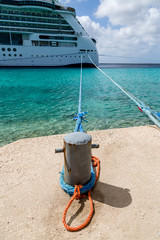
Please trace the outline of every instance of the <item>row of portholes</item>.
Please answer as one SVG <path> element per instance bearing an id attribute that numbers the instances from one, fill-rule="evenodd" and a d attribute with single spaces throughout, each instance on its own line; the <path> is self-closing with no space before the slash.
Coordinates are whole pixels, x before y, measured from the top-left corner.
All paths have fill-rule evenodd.
<path id="1" fill-rule="evenodd" d="M 55 56 L 58 57 L 71 57 L 69 58 L 73 57 L 77 58 L 78 57 L 80 58 L 81 56 L 74 56 L 70 55 L 72 56 Z M 85 58 L 85 56 L 82 57 Z"/>
<path id="2" fill-rule="evenodd" d="M 55 55 L 57 56 L 50 55 L 52 56 L 45 55 L 47 56 L 41 55 L 42 56 L 35 55 L 37 56 L 31 55 L 31 57 L 62 57 L 60 58 L 65 57 L 71 57 L 69 58 L 74 57 L 76 57 L 74 58 L 79 57 L 80 58 L 82 56 L 59 56 Z M 84 55 L 83 58 L 85 57 Z"/>
<path id="3" fill-rule="evenodd" d="M 10 54 L 8 54 L 9 57 L 13 56 Z M 3 54 L 4 57 L 7 56 L 6 54 Z M 16 57 L 19 55 L 15 54 L 14 55 Z M 22 54 L 19 54 L 20 57 L 22 57 Z"/>
<path id="4" fill-rule="evenodd" d="M 82 56 L 64 56 L 67 57 L 71 57 L 69 58 L 74 57 L 76 58 L 77 57 L 81 58 L 80 57 Z M 44 56 L 43 55 L 41 56 L 40 57 L 49 57 L 49 56 L 48 55 Z M 19 55 L 15 54 L 13 56 L 17 57 Z M 7 55 L 10 57 L 13 55 L 9 54 Z M 7 56 L 5 53 L 3 55 L 4 57 Z M 19 54 L 20 57 L 22 57 L 22 54 Z M 58 57 L 65 57 L 63 56 L 55 56 Z M 55 57 L 53 56 L 54 55 L 50 56 L 51 57 Z M 38 57 L 39 57 L 38 55 L 35 56 Z M 84 55 L 83 58 L 85 57 Z M 32 56 L 33 58 L 33 55 Z"/>
<path id="5" fill-rule="evenodd" d="M 67 56 L 68 55 L 64 56 L 55 56 L 58 57 L 62 57 L 60 58 L 65 57 L 71 57 L 69 58 L 74 57 L 76 57 L 74 58 L 79 57 L 80 58 L 82 56 L 71 56 L 73 55 Z M 85 57 L 84 55 L 83 58 Z"/>
<path id="6" fill-rule="evenodd" d="M 12 49 L 15 53 L 17 50 L 16 48 L 15 48 Z M 3 52 L 6 51 L 6 49 L 4 48 L 1 49 Z M 7 48 L 7 51 L 9 51 L 10 53 L 11 49 L 11 48 Z"/>

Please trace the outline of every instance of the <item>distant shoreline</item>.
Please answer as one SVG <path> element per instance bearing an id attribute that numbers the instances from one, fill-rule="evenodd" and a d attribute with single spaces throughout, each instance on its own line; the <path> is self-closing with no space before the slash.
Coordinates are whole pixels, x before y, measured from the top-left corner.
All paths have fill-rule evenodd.
<path id="1" fill-rule="evenodd" d="M 99 67 L 104 68 L 160 68 L 160 64 L 156 63 L 99 63 Z"/>
<path id="2" fill-rule="evenodd" d="M 101 68 L 160 68 L 160 62 L 159 64 L 157 63 L 100 63 L 97 65 Z M 59 66 L 4 66 L 0 67 L 0 70 L 9 69 L 17 70 L 18 69 L 61 69 L 76 68 L 80 68 L 80 66 L 78 63 L 77 65 L 73 65 Z M 83 63 L 83 67 L 86 68 L 94 68 L 94 66 L 92 65 L 88 65 L 88 66 Z"/>

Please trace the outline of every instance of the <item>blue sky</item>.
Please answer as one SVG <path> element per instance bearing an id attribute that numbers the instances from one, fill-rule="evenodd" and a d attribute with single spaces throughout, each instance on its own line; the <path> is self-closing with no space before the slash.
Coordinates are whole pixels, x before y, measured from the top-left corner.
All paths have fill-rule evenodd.
<path id="1" fill-rule="evenodd" d="M 160 63 L 160 0 L 90 0 L 58 0 L 62 3 L 68 6 L 74 7 L 76 9 L 77 17 L 86 30 L 89 34 L 91 36 L 95 37 L 98 41 L 97 45 L 98 51 L 100 55 L 100 62 L 115 62 L 119 63 L 124 62 L 137 62 Z"/>
<path id="2" fill-rule="evenodd" d="M 71 1 L 70 5 L 76 9 L 76 12 L 77 16 L 81 16 L 86 15 L 90 16 L 94 21 L 95 19 L 95 13 L 98 7 L 99 3 L 99 1 L 87 0 L 89 1 L 85 1 L 79 2 L 73 1 L 73 2 Z M 104 19 L 102 22 L 105 24 L 105 23 Z"/>
<path id="3" fill-rule="evenodd" d="M 97 10 L 99 3 L 98 5 L 98 1 L 95 1 L 90 0 L 86 1 L 79 2 L 75 1 L 71 1 L 69 5 L 70 5 L 76 9 L 76 12 L 78 16 L 88 15 L 92 17 L 94 17 L 94 12 L 96 12 L 96 8 Z"/>
<path id="4" fill-rule="evenodd" d="M 77 10 L 76 11 L 77 16 L 90 16 L 94 21 L 96 20 L 97 22 L 97 19 L 95 15 L 95 13 L 99 5 L 99 1 L 90 0 L 86 1 L 83 1 L 79 2 L 75 1 L 71 1 L 70 5 Z M 108 21 L 107 17 L 106 17 L 102 19 L 98 19 L 98 21 L 101 25 L 102 26 L 107 26 L 108 22 Z"/>

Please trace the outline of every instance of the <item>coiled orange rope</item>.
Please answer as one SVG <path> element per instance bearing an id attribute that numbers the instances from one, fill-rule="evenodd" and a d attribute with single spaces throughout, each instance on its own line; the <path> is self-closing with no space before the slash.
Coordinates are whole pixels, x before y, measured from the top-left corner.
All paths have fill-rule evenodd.
<path id="1" fill-rule="evenodd" d="M 93 203 L 91 196 L 91 188 L 88 192 L 88 198 L 90 202 L 90 212 L 85 222 L 79 226 L 75 227 L 70 227 L 66 222 L 66 215 L 69 208 L 72 203 L 75 199 L 79 199 L 86 196 L 87 195 L 81 195 L 80 193 L 80 189 L 84 186 L 80 185 L 76 185 L 75 188 L 74 193 L 71 199 L 67 205 L 64 211 L 63 216 L 63 223 L 65 227 L 68 231 L 72 231 L 72 232 L 81 230 L 82 229 L 87 226 L 91 219 L 93 215 L 94 210 Z M 98 177 L 99 179 L 100 165 L 100 161 L 97 157 L 93 156 L 92 157 L 92 165 L 93 167 L 97 167 L 96 176 L 96 178 L 95 182 L 96 184 Z"/>

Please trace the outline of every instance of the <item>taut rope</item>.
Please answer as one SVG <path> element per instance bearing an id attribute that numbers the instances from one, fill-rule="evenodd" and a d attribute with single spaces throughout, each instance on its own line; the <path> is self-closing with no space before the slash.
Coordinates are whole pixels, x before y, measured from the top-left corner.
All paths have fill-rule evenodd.
<path id="1" fill-rule="evenodd" d="M 160 114 L 147 105 L 137 98 L 132 94 L 123 88 L 117 83 L 107 74 L 98 67 L 93 61 L 89 55 L 88 56 L 93 65 L 101 72 L 112 82 L 126 95 L 138 106 L 138 108 L 140 111 L 145 113 L 149 118 L 151 120 L 160 128 Z"/>

